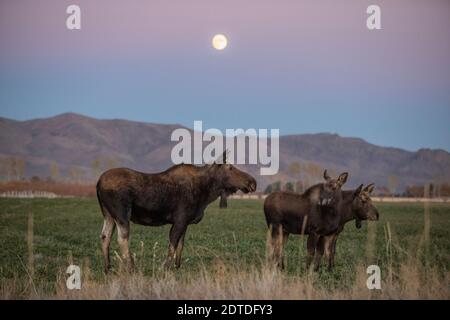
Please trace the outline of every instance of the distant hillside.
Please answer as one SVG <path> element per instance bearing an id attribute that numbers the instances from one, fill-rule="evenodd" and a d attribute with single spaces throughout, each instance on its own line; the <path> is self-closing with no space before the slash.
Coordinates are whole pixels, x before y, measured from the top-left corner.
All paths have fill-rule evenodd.
<path id="1" fill-rule="evenodd" d="M 450 178 L 450 154 L 443 150 L 420 149 L 416 152 L 405 151 L 401 149 L 376 146 L 358 138 L 345 138 L 335 134 L 309 134 L 305 135 L 295 135 L 282 137 L 280 145 L 281 153 L 282 169 L 286 169 L 288 164 L 297 160 L 313 161 L 325 168 L 334 168 L 336 172 L 347 171 L 351 174 L 349 182 L 352 185 L 363 183 L 373 182 L 380 186 L 388 186 L 388 176 L 393 176 L 397 182 L 399 190 L 409 185 L 420 185 L 430 182 L 448 182 Z"/>
<path id="2" fill-rule="evenodd" d="M 170 158 L 171 143 L 170 138 L 171 132 L 180 126 L 144 123 L 121 120 L 99 120 L 75 114 L 69 113 L 46 119 L 38 119 L 20 122 L 7 119 L 0 119 L 0 157 L 22 157 L 26 159 L 26 175 L 31 176 L 35 175 L 44 177 L 51 176 L 50 167 L 52 163 L 56 163 L 61 174 L 67 176 L 71 168 L 76 168 L 86 176 L 91 175 L 93 170 L 100 171 L 106 166 L 128 166 L 139 170 L 152 171 L 166 168 L 171 165 Z"/>
<path id="3" fill-rule="evenodd" d="M 145 123 L 122 120 L 100 120 L 69 113 L 50 118 L 25 121 L 16 121 L 0 117 L 0 175 L 4 178 L 11 174 L 8 159 L 15 158 L 25 160 L 25 177 L 39 176 L 44 178 L 53 175 L 83 180 L 93 180 L 95 176 L 108 167 L 125 166 L 144 171 L 153 172 L 165 169 L 171 165 L 170 152 L 175 143 L 170 141 L 172 131 L 181 126 Z M 333 134 L 320 134 L 290 135 L 280 137 L 280 165 L 281 171 L 278 177 L 257 177 L 261 189 L 268 183 L 277 179 L 294 180 L 293 173 L 288 169 L 290 164 L 299 162 L 303 166 L 313 163 L 323 168 L 329 168 L 336 172 L 346 171 L 350 172 L 350 186 L 360 183 L 374 182 L 380 186 L 388 186 L 388 176 L 394 176 L 399 191 L 408 185 L 416 185 L 436 181 L 445 182 L 450 180 L 450 154 L 442 150 L 422 149 L 416 152 L 411 152 L 400 149 L 376 146 L 357 138 L 346 138 Z M 246 168 L 256 176 L 260 172 L 255 165 Z M 320 179 L 320 174 L 316 174 L 314 179 Z"/>

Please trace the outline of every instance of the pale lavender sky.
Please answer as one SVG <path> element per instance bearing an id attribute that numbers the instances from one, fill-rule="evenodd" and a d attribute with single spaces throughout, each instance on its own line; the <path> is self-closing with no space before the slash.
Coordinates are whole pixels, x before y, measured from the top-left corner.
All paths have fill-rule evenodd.
<path id="1" fill-rule="evenodd" d="M 327 132 L 359 137 L 376 144 L 415 150 L 422 147 L 450 149 L 450 0 L 349 1 L 226 0 L 78 1 L 39 1 L 1 0 L 0 8 L 0 116 L 18 119 L 45 117 L 70 111 L 100 118 L 116 118 L 165 123 L 179 123 L 191 127 L 194 120 L 204 120 L 204 127 L 231 128 L 280 128 L 281 134 Z M 71 4 L 79 4 L 82 11 L 82 31 L 70 31 L 65 28 L 66 7 Z M 369 31 L 366 27 L 366 7 L 374 3 L 381 7 L 382 31 Z M 212 35 L 223 32 L 229 39 L 229 47 L 220 52 L 212 49 L 210 43 Z"/>

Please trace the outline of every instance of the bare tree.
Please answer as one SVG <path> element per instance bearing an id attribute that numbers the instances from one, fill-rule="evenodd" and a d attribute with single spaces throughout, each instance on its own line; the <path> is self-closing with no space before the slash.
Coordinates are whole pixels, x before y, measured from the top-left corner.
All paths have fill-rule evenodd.
<path id="1" fill-rule="evenodd" d="M 0 160 L 0 176 L 2 180 L 7 180 L 8 178 L 9 169 L 8 166 L 9 164 L 8 159 L 3 158 L 1 159 Z"/>
<path id="2" fill-rule="evenodd" d="M 314 183 L 318 182 L 322 180 L 322 174 L 324 170 L 323 170 L 321 166 L 313 162 L 310 162 L 308 165 L 308 170 Z"/>
<path id="3" fill-rule="evenodd" d="M 79 183 L 80 172 L 78 168 L 76 167 L 70 167 L 69 170 L 69 174 L 71 181 Z"/>
<path id="4" fill-rule="evenodd" d="M 426 198 L 430 198 L 431 194 L 431 187 L 429 183 L 426 183 L 424 186 L 424 197 Z"/>
<path id="5" fill-rule="evenodd" d="M 17 179 L 17 168 L 16 159 L 14 158 L 9 158 L 8 161 L 9 162 L 8 169 L 8 180 L 12 180 Z"/>
<path id="6" fill-rule="evenodd" d="M 19 159 L 16 159 L 16 166 L 17 176 L 18 180 L 22 180 L 25 176 L 25 172 L 26 160 L 21 158 L 17 158 Z"/>
<path id="7" fill-rule="evenodd" d="M 437 174 L 435 174 L 433 178 L 433 183 L 435 187 L 433 188 L 434 194 L 433 196 L 439 198 L 441 197 L 441 191 L 442 179 L 441 175 Z"/>
<path id="8" fill-rule="evenodd" d="M 397 185 L 398 187 L 398 182 L 396 176 L 392 174 L 388 176 L 388 184 L 389 190 L 392 196 L 394 196 L 396 191 Z"/>
<path id="9" fill-rule="evenodd" d="M 288 173 L 295 179 L 301 180 L 300 177 L 302 171 L 302 167 L 300 162 L 293 162 L 289 164 L 288 169 Z M 295 183 L 294 186 L 294 192 L 295 192 L 304 191 L 299 189 L 298 183 Z"/>
<path id="10" fill-rule="evenodd" d="M 318 181 L 321 176 L 321 167 L 315 163 L 313 162 L 308 162 L 305 166 L 304 171 L 306 172 L 307 176 L 307 187 Z"/>
<path id="11" fill-rule="evenodd" d="M 60 173 L 58 165 L 54 162 L 53 161 L 50 165 L 50 172 L 52 180 L 55 181 L 59 180 Z"/>
<path id="12" fill-rule="evenodd" d="M 101 164 L 101 163 L 100 159 L 97 158 L 93 160 L 91 166 L 92 166 L 93 178 L 96 179 L 97 179 L 100 174 Z"/>

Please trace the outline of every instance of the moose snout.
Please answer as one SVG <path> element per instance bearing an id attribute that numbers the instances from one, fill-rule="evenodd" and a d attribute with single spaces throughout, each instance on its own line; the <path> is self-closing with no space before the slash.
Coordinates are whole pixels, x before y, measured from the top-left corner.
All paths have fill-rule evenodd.
<path id="1" fill-rule="evenodd" d="M 257 184 L 255 179 L 254 178 L 250 176 L 246 182 L 243 188 L 242 189 L 243 192 L 246 193 L 252 192 L 256 191 Z"/>
<path id="2" fill-rule="evenodd" d="M 372 212 L 371 216 L 370 214 L 370 220 L 377 221 L 379 220 L 379 213 L 377 209 L 374 209 Z"/>

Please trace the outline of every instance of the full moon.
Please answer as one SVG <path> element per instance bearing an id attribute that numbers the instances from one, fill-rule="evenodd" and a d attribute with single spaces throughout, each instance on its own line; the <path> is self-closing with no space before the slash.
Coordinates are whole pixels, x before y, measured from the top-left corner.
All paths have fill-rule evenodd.
<path id="1" fill-rule="evenodd" d="M 226 37 L 222 34 L 218 34 L 214 36 L 212 40 L 212 46 L 217 50 L 222 50 L 226 48 L 228 42 Z"/>

